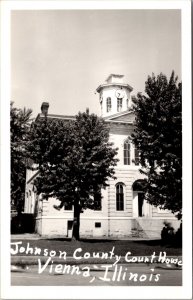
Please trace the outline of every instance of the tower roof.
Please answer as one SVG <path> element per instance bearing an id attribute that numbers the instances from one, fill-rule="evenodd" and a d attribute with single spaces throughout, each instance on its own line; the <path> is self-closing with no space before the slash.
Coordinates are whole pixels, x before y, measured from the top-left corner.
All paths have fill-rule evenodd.
<path id="1" fill-rule="evenodd" d="M 131 92 L 133 89 L 129 84 L 123 83 L 123 79 L 124 75 L 115 74 L 111 74 L 107 77 L 106 82 L 107 83 L 99 85 L 97 89 L 96 90 L 99 94 L 101 90 L 106 87 L 114 86 L 119 88 L 120 87 L 124 87 L 126 88 Z"/>

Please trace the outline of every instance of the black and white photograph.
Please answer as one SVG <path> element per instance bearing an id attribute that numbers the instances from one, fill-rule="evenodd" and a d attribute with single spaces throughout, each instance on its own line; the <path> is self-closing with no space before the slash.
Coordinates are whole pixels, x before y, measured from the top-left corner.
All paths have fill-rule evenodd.
<path id="1" fill-rule="evenodd" d="M 2 1 L 2 21 L 9 17 L 2 39 L 8 47 L 3 49 L 1 58 L 5 63 L 1 69 L 2 81 L 2 120 L 1 124 L 2 138 L 2 189 L 1 193 L 2 231 L 1 238 L 7 246 L 2 255 L 4 274 L 3 299 L 128 299 L 132 298 L 143 299 L 191 299 L 192 289 L 192 256 L 191 137 L 190 33 L 190 1 L 151 1 L 127 1 L 51 1 Z"/>

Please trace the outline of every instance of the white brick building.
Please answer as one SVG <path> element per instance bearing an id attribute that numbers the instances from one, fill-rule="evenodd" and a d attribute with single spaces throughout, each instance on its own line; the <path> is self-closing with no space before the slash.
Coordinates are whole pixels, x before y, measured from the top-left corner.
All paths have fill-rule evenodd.
<path id="1" fill-rule="evenodd" d="M 143 199 L 144 195 L 141 184 L 144 177 L 139 173 L 138 157 L 138 153 L 131 142 L 130 138 L 133 128 L 134 115 L 131 109 L 132 97 L 131 98 L 132 87 L 127 84 L 123 83 L 123 75 L 117 75 L 111 74 L 107 79 L 105 84 L 100 85 L 97 89 L 99 96 L 101 108 L 101 115 L 110 126 L 110 141 L 114 143 L 115 147 L 119 147 L 118 154 L 119 162 L 115 169 L 117 180 L 109 179 L 109 187 L 102 191 L 101 210 L 85 210 L 80 217 L 80 236 L 91 237 L 135 237 L 153 238 L 160 237 L 160 233 L 163 226 L 163 222 L 167 220 L 171 223 L 174 228 L 179 228 L 179 223 L 173 214 L 167 211 L 162 211 L 157 208 L 150 205 Z M 25 213 L 31 213 L 35 214 L 36 220 L 36 232 L 42 235 L 52 235 L 71 236 L 73 215 L 72 207 L 64 208 L 59 211 L 54 209 L 53 205 L 60 204 L 60 201 L 51 198 L 44 200 L 37 196 L 33 184 L 33 179 L 38 173 L 27 170 L 26 186 Z M 48 114 L 50 118 L 72 119 L 72 116 L 59 116 Z"/>

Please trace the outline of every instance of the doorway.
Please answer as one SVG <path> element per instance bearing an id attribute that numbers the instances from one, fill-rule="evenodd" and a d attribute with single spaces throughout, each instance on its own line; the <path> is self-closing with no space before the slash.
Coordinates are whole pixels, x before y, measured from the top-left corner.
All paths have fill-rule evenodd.
<path id="1" fill-rule="evenodd" d="M 149 205 L 144 198 L 145 198 L 145 193 L 140 191 L 134 191 L 133 194 L 133 217 L 137 217 L 135 218 L 142 217 L 148 217 L 149 215 Z"/>
<path id="2" fill-rule="evenodd" d="M 132 186 L 133 190 L 133 217 L 137 218 L 146 217 L 150 217 L 151 213 L 151 211 L 150 204 L 145 200 L 145 196 L 146 186 L 147 182 L 146 179 L 139 179 L 135 181 L 134 182 Z"/>
<path id="3" fill-rule="evenodd" d="M 144 215 L 144 195 L 146 195 L 142 192 L 140 193 L 138 193 L 138 217 L 143 217 Z"/>
<path id="4" fill-rule="evenodd" d="M 146 218 L 151 217 L 152 213 L 152 207 L 145 199 L 145 194 L 146 193 L 138 191 L 140 192 L 135 191 L 134 193 L 133 191 L 133 217 L 136 218 Z"/>

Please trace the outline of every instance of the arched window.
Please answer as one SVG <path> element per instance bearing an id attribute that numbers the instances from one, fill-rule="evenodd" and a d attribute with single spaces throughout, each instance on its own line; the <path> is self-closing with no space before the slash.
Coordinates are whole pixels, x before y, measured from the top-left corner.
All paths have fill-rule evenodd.
<path id="1" fill-rule="evenodd" d="M 129 139 L 127 139 L 124 143 L 124 165 L 130 165 L 131 163 L 131 143 Z"/>
<path id="2" fill-rule="evenodd" d="M 111 110 L 111 99 L 109 96 L 106 101 L 107 108 L 107 112 L 110 112 Z"/>
<path id="3" fill-rule="evenodd" d="M 123 184 L 120 183 L 116 185 L 116 210 L 119 211 L 123 211 L 124 209 L 124 191 Z"/>
<path id="4" fill-rule="evenodd" d="M 119 98 L 117 100 L 117 110 L 118 112 L 122 111 L 122 100 L 123 99 Z"/>

